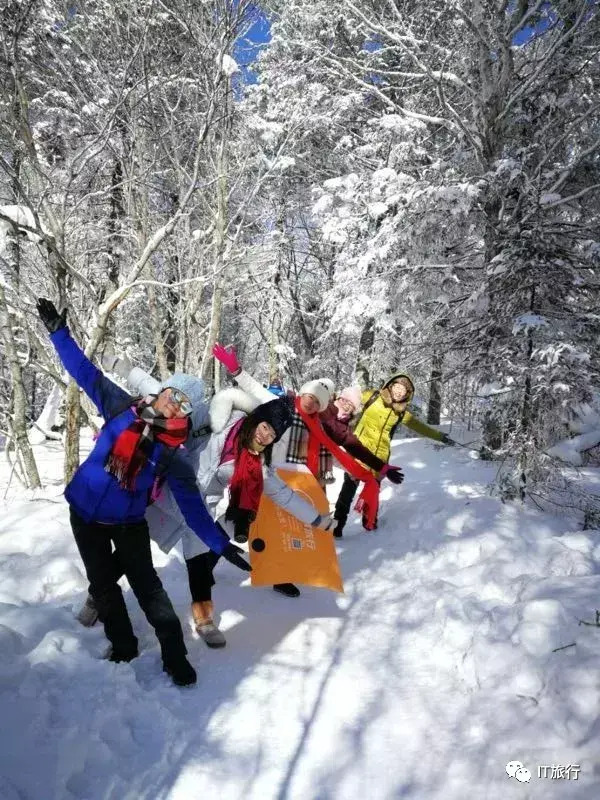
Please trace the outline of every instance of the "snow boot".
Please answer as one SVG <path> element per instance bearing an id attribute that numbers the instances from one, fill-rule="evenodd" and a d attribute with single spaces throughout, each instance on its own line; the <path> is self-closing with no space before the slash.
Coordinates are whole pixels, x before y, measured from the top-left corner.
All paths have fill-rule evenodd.
<path id="1" fill-rule="evenodd" d="M 111 662 L 116 663 L 124 662 L 128 663 L 138 656 L 139 652 L 137 648 L 124 650 L 109 645 L 103 657 L 105 659 Z"/>
<path id="2" fill-rule="evenodd" d="M 344 523 L 337 521 L 337 524 L 333 531 L 333 536 L 336 538 L 341 538 L 343 537 L 343 533 Z"/>
<path id="3" fill-rule="evenodd" d="M 167 660 L 163 660 L 163 669 L 172 679 L 174 684 L 181 687 L 195 684 L 197 680 L 197 676 L 196 672 L 184 655 L 174 658 Z"/>
<path id="4" fill-rule="evenodd" d="M 300 591 L 294 584 L 290 583 L 282 583 L 273 585 L 273 589 L 278 592 L 288 597 L 295 598 L 300 596 Z"/>
<path id="5" fill-rule="evenodd" d="M 84 627 L 91 627 L 95 625 L 99 617 L 96 604 L 92 596 L 88 594 L 84 604 L 76 616 L 76 618 Z"/>
<path id="6" fill-rule="evenodd" d="M 202 601 L 200 602 L 193 602 L 191 608 L 196 632 L 197 632 L 209 648 L 223 648 L 226 644 L 226 640 L 223 634 L 214 623 L 213 618 L 213 613 L 214 609 L 212 601 Z"/>

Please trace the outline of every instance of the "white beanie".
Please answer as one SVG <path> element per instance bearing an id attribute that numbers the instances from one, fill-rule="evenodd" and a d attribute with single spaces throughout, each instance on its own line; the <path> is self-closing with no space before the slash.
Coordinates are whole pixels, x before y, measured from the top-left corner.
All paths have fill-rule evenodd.
<path id="1" fill-rule="evenodd" d="M 331 399 L 332 398 L 333 398 L 335 390 L 335 385 L 333 381 L 331 379 L 327 378 L 319 378 L 318 380 L 326 386 L 329 391 Z"/>
<path id="2" fill-rule="evenodd" d="M 327 385 L 321 380 L 318 379 L 309 381 L 302 385 L 299 391 L 299 395 L 309 394 L 314 396 L 317 400 L 319 405 L 319 410 L 322 412 L 326 410 L 331 399 L 331 394 Z"/>

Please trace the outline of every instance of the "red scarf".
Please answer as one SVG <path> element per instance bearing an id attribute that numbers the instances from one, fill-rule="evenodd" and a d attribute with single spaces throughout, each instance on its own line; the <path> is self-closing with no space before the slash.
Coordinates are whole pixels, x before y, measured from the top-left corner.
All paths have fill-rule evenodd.
<path id="1" fill-rule="evenodd" d="M 261 455 L 253 453 L 244 447 L 238 450 L 235 460 L 234 472 L 230 484 L 230 494 L 229 507 L 250 511 L 256 514 L 263 492 L 263 461 Z"/>
<path id="2" fill-rule="evenodd" d="M 379 484 L 370 471 L 359 464 L 356 460 L 337 445 L 326 433 L 323 429 L 317 414 L 309 415 L 302 410 L 300 402 L 300 397 L 296 397 L 295 404 L 296 410 L 309 431 L 307 465 L 310 471 L 318 478 L 319 470 L 319 451 L 321 444 L 330 452 L 348 473 L 365 484 L 355 506 L 356 510 L 364 514 L 367 530 L 374 530 L 379 501 Z"/>
<path id="3" fill-rule="evenodd" d="M 132 409 L 137 416 L 133 423 L 121 432 L 115 442 L 105 465 L 105 469 L 119 480 L 121 488 L 135 492 L 137 477 L 147 463 L 155 439 L 169 448 L 177 447 L 185 442 L 188 435 L 189 421 L 187 417 L 166 419 L 162 417 L 157 417 L 151 405 L 144 400 Z"/>

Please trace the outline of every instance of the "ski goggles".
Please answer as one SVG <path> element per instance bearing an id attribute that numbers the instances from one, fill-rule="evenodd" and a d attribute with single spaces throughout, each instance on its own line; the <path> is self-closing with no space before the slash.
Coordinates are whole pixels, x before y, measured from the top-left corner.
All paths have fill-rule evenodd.
<path id="1" fill-rule="evenodd" d="M 187 399 L 186 395 L 176 388 L 168 387 L 171 402 L 177 404 L 183 414 L 188 415 L 192 414 L 193 408 L 191 402 Z"/>

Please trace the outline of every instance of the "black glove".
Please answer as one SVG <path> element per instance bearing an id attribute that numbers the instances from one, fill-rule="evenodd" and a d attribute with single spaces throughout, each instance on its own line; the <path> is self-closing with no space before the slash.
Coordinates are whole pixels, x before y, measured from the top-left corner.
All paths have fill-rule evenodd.
<path id="1" fill-rule="evenodd" d="M 441 440 L 443 444 L 450 446 L 456 446 L 457 443 L 452 439 L 445 433 L 443 433 L 442 436 Z"/>
<path id="2" fill-rule="evenodd" d="M 404 479 L 403 471 L 398 467 L 390 467 L 386 472 L 385 476 L 393 483 L 398 485 L 402 483 Z"/>
<path id="3" fill-rule="evenodd" d="M 399 484 L 403 482 L 404 476 L 400 467 L 389 464 L 384 464 L 380 471 L 379 478 L 380 483 L 386 476 L 393 484 Z"/>
<path id="4" fill-rule="evenodd" d="M 241 548 L 230 542 L 227 545 L 223 551 L 222 556 L 231 563 L 240 569 L 248 572 L 252 570 L 251 566 L 240 554 L 244 552 Z"/>
<path id="5" fill-rule="evenodd" d="M 248 541 L 249 531 L 250 526 L 256 517 L 256 512 L 231 506 L 228 506 L 225 516 L 226 520 L 233 522 L 234 528 L 234 540 L 239 543 L 244 543 Z"/>
<path id="6" fill-rule="evenodd" d="M 37 302 L 36 307 L 39 315 L 49 333 L 53 333 L 62 328 L 66 327 L 66 308 L 59 314 L 56 308 L 52 302 L 45 298 L 40 298 Z"/>

